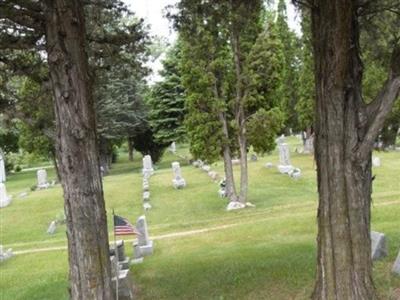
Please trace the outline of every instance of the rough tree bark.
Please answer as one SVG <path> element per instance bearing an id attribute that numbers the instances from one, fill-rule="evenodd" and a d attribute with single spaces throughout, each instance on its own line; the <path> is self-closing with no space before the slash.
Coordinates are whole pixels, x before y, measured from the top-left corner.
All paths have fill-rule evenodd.
<path id="1" fill-rule="evenodd" d="M 57 162 L 64 192 L 70 271 L 70 299 L 113 299 L 108 244 L 107 224 L 97 148 L 93 102 L 88 69 L 88 59 L 85 50 L 85 29 L 82 2 L 77 0 L 64 1 L 60 0 L 46 0 L 43 4 L 45 9 L 46 43 L 51 80 L 53 86 L 57 132 L 56 147 Z"/>
<path id="2" fill-rule="evenodd" d="M 318 218 L 318 254 L 316 282 L 312 299 L 351 299 L 356 300 L 377 299 L 372 279 L 372 268 L 370 238 L 371 170 L 371 154 L 374 142 L 399 92 L 400 86 L 400 51 L 396 47 L 393 53 L 392 65 L 386 83 L 377 97 L 371 104 L 365 104 L 362 98 L 361 83 L 363 69 L 359 54 L 358 1 L 353 0 L 315 0 L 312 9 L 312 28 L 315 63 L 316 95 L 316 121 L 315 128 L 319 199 Z"/>
<path id="3" fill-rule="evenodd" d="M 231 152 L 229 144 L 229 135 L 227 123 L 226 118 L 224 113 L 220 112 L 219 117 L 222 124 L 223 131 L 224 137 L 227 140 L 223 146 L 223 154 L 224 168 L 226 181 L 226 185 L 225 190 L 226 190 L 226 194 L 230 202 L 233 202 L 238 200 L 233 171 L 232 163 L 232 159 Z"/>
<path id="4" fill-rule="evenodd" d="M 240 185 L 239 202 L 246 203 L 247 199 L 248 189 L 248 179 L 247 156 L 247 149 L 246 126 L 246 118 L 245 114 L 243 101 L 244 97 L 243 72 L 242 68 L 243 63 L 241 57 L 242 56 L 239 42 L 239 38 L 238 34 L 233 27 L 231 38 L 231 45 L 233 53 L 234 59 L 236 78 L 235 91 L 236 89 L 236 109 L 235 118 L 238 129 L 237 137 L 238 139 L 240 158 Z"/>

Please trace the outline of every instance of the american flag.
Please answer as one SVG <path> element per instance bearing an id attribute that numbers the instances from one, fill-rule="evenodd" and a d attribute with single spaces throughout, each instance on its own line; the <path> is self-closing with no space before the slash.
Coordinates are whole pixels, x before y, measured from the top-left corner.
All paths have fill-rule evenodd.
<path id="1" fill-rule="evenodd" d="M 124 218 L 116 215 L 114 215 L 114 227 L 115 235 L 132 235 L 132 234 L 136 235 L 140 235 L 140 234 L 132 224 L 130 224 L 130 222 Z"/>

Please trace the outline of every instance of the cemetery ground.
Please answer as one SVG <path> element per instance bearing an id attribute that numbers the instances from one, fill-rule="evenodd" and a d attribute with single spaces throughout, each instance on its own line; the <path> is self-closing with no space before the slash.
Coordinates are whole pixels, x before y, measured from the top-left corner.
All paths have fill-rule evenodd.
<path id="1" fill-rule="evenodd" d="M 291 137 L 291 163 L 302 170 L 302 178 L 295 180 L 279 173 L 276 168 L 277 152 L 259 158 L 257 162 L 249 162 L 249 200 L 257 207 L 228 212 L 224 209 L 228 203 L 217 195 L 218 187 L 206 173 L 168 152 L 156 167 L 155 174 L 150 178 L 151 210 L 146 212 L 150 235 L 154 240 L 154 255 L 145 258 L 144 263 L 131 266 L 138 299 L 308 299 L 313 287 L 316 251 L 316 219 L 317 197 L 315 165 L 310 155 L 293 153 L 297 139 Z M 58 226 L 56 233 L 50 236 L 46 232 L 49 223 L 63 211 L 62 191 L 60 185 L 46 190 L 30 192 L 30 188 L 36 182 L 36 171 L 28 171 L 8 176 L 7 191 L 14 197 L 10 206 L 0 210 L 1 242 L 6 248 L 12 247 L 16 255 L 0 265 L 0 294 L 2 300 L 15 299 L 68 299 L 68 272 L 65 229 L 65 225 Z M 382 166 L 372 170 L 376 177 L 373 185 L 372 230 L 385 233 L 388 241 L 389 255 L 382 260 L 374 262 L 374 280 L 382 299 L 387 299 L 394 289 L 400 288 L 400 278 L 391 274 L 391 268 L 400 247 L 400 185 L 399 180 L 400 152 L 383 152 L 376 154 L 381 158 Z M 126 218 L 134 224 L 138 216 L 143 215 L 142 194 L 141 157 L 137 154 L 133 162 L 128 162 L 126 153 L 121 153 L 118 163 L 114 164 L 110 175 L 104 178 L 104 188 L 109 228 L 112 233 L 111 211 Z M 187 186 L 181 190 L 173 190 L 171 162 L 179 159 Z M 223 175 L 222 162 L 212 165 L 212 169 Z M 132 257 L 131 242 L 125 241 L 127 255 Z M 178 154 L 188 154 L 188 149 L 178 147 Z M 56 178 L 53 170 L 48 168 L 49 180 Z M 29 190 L 28 197 L 19 199 L 18 194 Z M 274 163 L 274 167 L 269 169 L 264 166 L 268 162 Z"/>

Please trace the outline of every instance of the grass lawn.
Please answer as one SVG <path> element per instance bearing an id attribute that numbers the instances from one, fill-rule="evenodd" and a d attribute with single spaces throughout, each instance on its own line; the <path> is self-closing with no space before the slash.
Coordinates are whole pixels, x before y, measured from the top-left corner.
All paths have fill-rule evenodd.
<path id="1" fill-rule="evenodd" d="M 167 152 L 162 161 L 157 165 L 155 174 L 150 180 L 151 202 L 153 209 L 146 213 L 148 221 L 150 235 L 154 237 L 155 249 L 154 255 L 145 259 L 144 263 L 131 267 L 139 299 L 308 299 L 313 287 L 316 250 L 316 218 L 317 196 L 315 167 L 311 156 L 292 152 L 298 142 L 296 138 L 290 138 L 292 164 L 302 169 L 302 177 L 297 181 L 278 173 L 276 168 L 268 169 L 264 167 L 266 162 L 277 163 L 278 159 L 276 152 L 249 163 L 249 200 L 257 207 L 233 212 L 225 212 L 226 200 L 220 199 L 217 194 L 218 187 L 204 172 L 189 165 L 181 159 L 182 173 L 188 184 L 184 190 L 173 190 L 171 162 L 179 158 Z M 40 248 L 62 247 L 52 251 L 19 254 L 7 261 L 0 264 L 0 299 L 68 299 L 68 275 L 67 252 L 61 248 L 66 245 L 65 226 L 58 227 L 56 234 L 50 236 L 45 233 L 49 224 L 63 209 L 62 191 L 60 185 L 47 190 L 30 192 L 30 187 L 36 183 L 36 170 L 9 175 L 7 185 L 8 193 L 14 196 L 12 204 L 0 210 L 0 243 L 17 251 L 29 251 Z M 372 229 L 386 234 L 388 239 L 389 257 L 374 263 L 375 283 L 382 299 L 387 299 L 392 290 L 400 287 L 400 278 L 391 274 L 390 269 L 400 248 L 400 186 L 398 174 L 400 167 L 400 152 L 378 153 L 383 165 L 373 170 L 376 177 L 373 190 Z M 137 155 L 134 162 L 129 162 L 125 154 L 121 154 L 119 161 L 113 167 L 111 174 L 104 179 L 104 188 L 109 224 L 111 226 L 111 211 L 128 218 L 133 223 L 143 212 L 142 199 L 141 157 Z M 221 162 L 212 165 L 212 169 L 223 175 L 223 166 Z M 188 148 L 178 148 L 179 154 L 188 156 Z M 54 170 L 48 169 L 49 179 L 55 179 Z M 29 191 L 27 198 L 19 198 L 19 193 Z M 130 243 L 126 243 L 128 255 L 132 252 Z"/>

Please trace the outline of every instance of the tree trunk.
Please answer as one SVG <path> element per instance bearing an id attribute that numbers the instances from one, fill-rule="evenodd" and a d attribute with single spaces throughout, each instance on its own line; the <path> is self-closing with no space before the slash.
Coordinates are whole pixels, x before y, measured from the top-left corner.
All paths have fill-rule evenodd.
<path id="1" fill-rule="evenodd" d="M 128 157 L 129 161 L 133 161 L 133 150 L 134 152 L 133 145 L 133 140 L 132 142 L 131 138 L 128 137 Z"/>
<path id="2" fill-rule="evenodd" d="M 239 201 L 245 204 L 247 200 L 248 184 L 247 155 L 246 121 L 243 99 L 244 101 L 244 89 L 242 65 L 241 52 L 238 33 L 232 28 L 231 41 L 231 45 L 233 53 L 234 59 L 236 79 L 235 89 L 236 95 L 236 112 L 235 117 L 238 128 L 237 138 L 238 138 L 240 157 L 240 188 Z"/>
<path id="3" fill-rule="evenodd" d="M 96 139 L 95 123 L 92 93 L 90 84 L 87 55 L 85 51 L 85 29 L 82 2 L 77 0 L 64 1 L 58 0 L 46 0 L 45 5 L 46 29 L 46 46 L 55 102 L 55 111 L 57 132 L 56 147 L 57 162 L 64 192 L 70 272 L 70 299 L 114 299 L 112 291 L 106 214 L 100 173 Z"/>
<path id="4" fill-rule="evenodd" d="M 319 198 L 318 219 L 318 253 L 316 283 L 312 299 L 350 299 L 354 300 L 377 299 L 372 279 L 371 243 L 370 238 L 371 170 L 371 155 L 373 143 L 384 121 L 385 117 L 390 110 L 400 87 L 399 66 L 394 67 L 377 100 L 368 105 L 363 102 L 361 91 L 362 69 L 359 53 L 359 34 L 356 1 L 346 0 L 318 0 L 312 10 L 312 26 L 315 63 L 316 95 L 317 95 L 315 132 Z M 394 52 L 394 62 L 400 57 L 400 52 Z"/>
<path id="5" fill-rule="evenodd" d="M 243 108 L 241 108 L 242 112 L 240 114 L 240 122 L 241 126 L 239 128 L 238 138 L 240 154 L 240 169 L 241 173 L 240 180 L 240 190 L 239 201 L 243 203 L 246 203 L 247 199 L 248 189 L 248 177 L 247 154 L 247 146 L 246 129 L 245 125 Z"/>
<path id="6" fill-rule="evenodd" d="M 229 135 L 227 123 L 225 115 L 222 111 L 219 115 L 219 118 L 222 124 L 224 137 L 226 140 L 223 147 L 223 152 L 224 168 L 225 174 L 226 184 L 225 188 L 226 194 L 230 202 L 238 200 L 233 171 L 232 163 L 232 159 L 231 152 L 229 144 Z"/>

